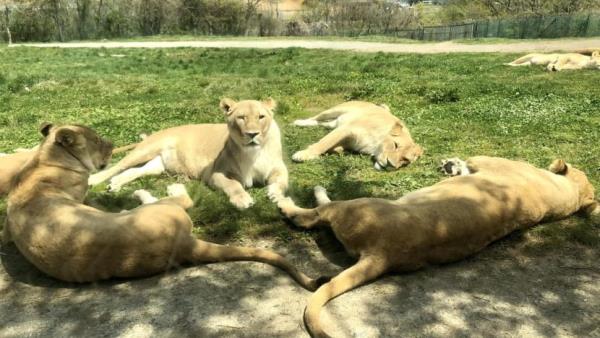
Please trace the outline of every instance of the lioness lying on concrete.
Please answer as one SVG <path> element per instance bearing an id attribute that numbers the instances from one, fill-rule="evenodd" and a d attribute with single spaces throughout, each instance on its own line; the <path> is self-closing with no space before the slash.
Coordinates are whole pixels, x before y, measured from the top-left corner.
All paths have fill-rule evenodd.
<path id="1" fill-rule="evenodd" d="M 89 185 L 95 185 L 111 178 L 109 187 L 111 191 L 119 190 L 123 185 L 142 176 L 149 175 L 158 175 L 166 171 L 184 175 L 190 178 L 199 178 L 213 187 L 224 191 L 233 205 L 241 209 L 250 207 L 253 203 L 253 198 L 243 189 L 258 184 L 268 184 L 268 196 L 274 200 L 283 197 L 288 185 L 288 171 L 283 161 L 280 131 L 273 117 L 273 110 L 277 104 L 271 98 L 263 102 L 250 100 L 236 102 L 230 99 L 223 99 L 219 105 L 227 117 L 227 124 L 203 124 L 179 126 L 160 131 L 147 137 L 131 152 L 111 168 L 90 177 Z M 138 168 L 132 168 L 139 165 L 143 165 Z"/>
<path id="2" fill-rule="evenodd" d="M 291 199 L 287 198 L 278 202 L 283 214 L 300 227 L 309 229 L 318 226 L 330 227 L 349 253 L 357 257 L 358 262 L 323 285 L 310 297 L 305 313 L 305 322 L 310 332 L 317 337 L 327 337 L 319 321 L 320 309 L 330 300 L 347 291 L 364 284 L 389 271 L 412 271 L 428 265 L 452 262 L 476 253 L 492 242 L 518 229 L 525 229 L 541 222 L 564 218 L 580 210 L 590 213 L 597 213 L 600 209 L 594 198 L 594 189 L 584 173 L 561 160 L 554 161 L 548 171 L 536 168 L 526 163 L 499 158 L 481 156 L 468 159 L 465 163 L 459 160 L 446 163 L 443 168 L 451 173 L 462 175 L 446 179 L 434 185 L 410 193 L 395 201 L 373 198 L 364 198 L 348 201 L 330 201 L 323 188 L 315 188 L 315 194 L 319 206 L 314 209 L 304 209 L 297 207 Z M 452 170 L 457 165 L 461 170 Z"/>
<path id="3" fill-rule="evenodd" d="M 192 222 L 186 212 L 193 204 L 183 185 L 171 185 L 168 190 L 171 197 L 157 200 L 144 191 L 137 191 L 136 195 L 146 204 L 132 210 L 119 213 L 104 212 L 82 204 L 88 188 L 88 178 L 90 173 L 107 165 L 111 157 L 112 145 L 87 127 L 72 125 L 57 127 L 45 125 L 42 132 L 46 137 L 39 150 L 20 172 L 16 178 L 8 199 L 7 222 L 4 228 L 3 241 L 13 241 L 21 253 L 40 270 L 51 276 L 64 281 L 75 282 L 89 282 L 115 277 L 140 277 L 161 273 L 174 266 L 187 263 L 194 264 L 231 261 L 257 261 L 273 265 L 285 271 L 301 285 L 307 289 L 314 290 L 319 283 L 299 272 L 280 255 L 265 249 L 225 246 L 197 240 L 191 233 Z"/>
<path id="4" fill-rule="evenodd" d="M 397 169 L 417 160 L 423 153 L 422 148 L 414 142 L 406 125 L 391 113 L 388 107 L 384 105 L 376 105 L 368 102 L 350 101 L 336 106 L 308 119 L 295 121 L 294 124 L 298 126 L 316 126 L 321 125 L 334 130 L 328 134 L 316 143 L 303 150 L 296 152 L 292 157 L 293 161 L 301 162 L 315 159 L 327 152 L 348 150 L 370 155 L 374 158 L 374 167 L 379 170 L 384 169 Z"/>
<path id="5" fill-rule="evenodd" d="M 575 70 L 588 69 L 600 69 L 600 51 L 594 51 L 591 56 L 581 55 L 583 54 L 571 53 L 561 55 L 552 63 L 548 64 L 547 69 L 549 71 Z"/>

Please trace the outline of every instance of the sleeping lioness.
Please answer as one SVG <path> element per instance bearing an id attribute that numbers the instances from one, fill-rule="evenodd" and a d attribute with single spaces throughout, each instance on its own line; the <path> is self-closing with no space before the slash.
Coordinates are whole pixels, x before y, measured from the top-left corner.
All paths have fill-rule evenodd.
<path id="1" fill-rule="evenodd" d="M 295 121 L 294 124 L 298 126 L 316 126 L 320 125 L 334 130 L 328 134 L 316 143 L 303 150 L 296 152 L 292 157 L 293 161 L 301 162 L 315 159 L 327 152 L 349 150 L 373 156 L 375 168 L 379 170 L 384 169 L 397 169 L 417 160 L 423 153 L 422 148 L 414 142 L 406 125 L 391 113 L 388 107 L 384 105 L 376 105 L 368 102 L 350 101 L 336 106 L 308 119 Z"/>
<path id="2" fill-rule="evenodd" d="M 513 61 L 504 65 L 511 66 L 522 66 L 539 65 L 546 66 L 551 63 L 555 62 L 561 54 L 555 53 L 551 54 L 531 53 L 533 54 L 528 54 Z"/>
<path id="3" fill-rule="evenodd" d="M 158 175 L 166 171 L 184 175 L 191 178 L 198 178 L 212 186 L 225 192 L 234 206 L 241 209 L 250 207 L 253 203 L 253 198 L 244 190 L 256 184 L 268 184 L 268 196 L 274 200 L 283 197 L 288 185 L 288 172 L 282 158 L 282 149 L 280 131 L 273 117 L 273 110 L 277 104 L 271 99 L 262 102 L 251 100 L 237 102 L 226 98 L 221 101 L 220 106 L 227 118 L 227 124 L 201 124 L 180 126 L 163 130 L 148 136 L 131 152 L 111 168 L 90 177 L 89 185 L 96 185 L 110 178 L 109 190 L 118 191 L 123 185 L 142 176 L 149 175 Z"/>
<path id="4" fill-rule="evenodd" d="M 364 284 L 389 271 L 411 271 L 430 265 L 456 261 L 478 252 L 494 241 L 518 229 L 525 229 L 541 222 L 564 218 L 580 210 L 589 213 L 599 213 L 598 203 L 594 198 L 594 189 L 583 172 L 560 160 L 555 160 L 548 170 L 538 169 L 526 163 L 499 158 L 481 156 L 471 158 L 464 162 L 457 160 L 446 162 L 443 168 L 451 173 L 461 175 L 446 179 L 434 185 L 410 193 L 395 201 L 375 198 L 363 198 L 347 201 L 330 201 L 323 188 L 316 188 L 315 193 L 319 207 L 312 209 L 298 208 L 290 198 L 283 199 L 278 203 L 284 215 L 303 228 L 322 226 L 330 227 L 349 253 L 357 257 L 358 262 L 323 285 L 310 297 L 305 313 L 305 322 L 310 333 L 318 338 L 327 336 L 319 321 L 320 309 L 330 300 L 347 291 Z"/>
<path id="5" fill-rule="evenodd" d="M 600 69 L 600 51 L 594 51 L 591 56 L 584 55 L 576 53 L 569 53 L 561 55 L 553 62 L 547 65 L 547 70 L 550 71 L 575 70 L 588 69 Z"/>
<path id="6" fill-rule="evenodd" d="M 89 282 L 115 277 L 140 277 L 158 274 L 181 264 L 195 264 L 230 261 L 255 261 L 267 263 L 282 269 L 304 287 L 313 291 L 318 283 L 299 272 L 282 257 L 272 251 L 256 248 L 230 247 L 197 240 L 191 233 L 192 222 L 184 209 L 194 206 L 183 185 L 173 185 L 168 188 L 170 197 L 155 201 L 147 192 L 139 191 L 135 194 L 146 204 L 135 209 L 118 213 L 108 213 L 82 204 L 88 188 L 88 178 L 90 173 L 107 165 L 111 157 L 112 144 L 98 136 L 94 131 L 86 127 L 75 125 L 56 127 L 47 124 L 41 131 L 46 137 L 39 150 L 16 177 L 8 198 L 7 219 L 3 235 L 3 241 L 13 241 L 21 253 L 41 271 L 60 280 L 72 282 Z"/>

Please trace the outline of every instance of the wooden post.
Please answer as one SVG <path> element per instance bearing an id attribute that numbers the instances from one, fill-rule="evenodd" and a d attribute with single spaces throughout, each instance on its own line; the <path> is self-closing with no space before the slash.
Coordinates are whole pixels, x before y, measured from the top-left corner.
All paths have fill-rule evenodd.
<path id="1" fill-rule="evenodd" d="M 5 6 L 5 21 L 6 29 L 8 44 L 11 45 L 12 43 L 12 38 L 10 30 L 10 10 L 7 4 Z"/>

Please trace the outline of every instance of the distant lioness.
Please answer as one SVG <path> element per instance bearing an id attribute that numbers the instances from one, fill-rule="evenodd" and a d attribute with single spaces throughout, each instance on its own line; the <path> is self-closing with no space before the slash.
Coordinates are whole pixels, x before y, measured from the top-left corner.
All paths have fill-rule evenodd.
<path id="1" fill-rule="evenodd" d="M 560 54 L 553 53 L 555 54 L 550 54 L 532 53 L 519 58 L 509 63 L 504 64 L 510 66 L 522 66 L 539 65 L 546 66 L 551 63 L 553 63 L 557 60 Z"/>
<path id="2" fill-rule="evenodd" d="M 327 152 L 349 150 L 373 156 L 375 168 L 379 170 L 386 169 L 397 169 L 417 160 L 423 153 L 422 148 L 414 142 L 408 129 L 404 123 L 392 114 L 387 106 L 359 101 L 350 101 L 336 106 L 308 119 L 295 121 L 294 124 L 298 126 L 316 126 L 320 125 L 334 130 L 328 134 L 316 143 L 303 150 L 296 152 L 292 157 L 293 161 L 301 162 L 315 159 Z"/>
<path id="3" fill-rule="evenodd" d="M 90 173 L 107 165 L 111 157 L 112 144 L 87 127 L 72 125 L 57 127 L 46 125 L 41 130 L 46 137 L 39 150 L 17 176 L 8 198 L 7 221 L 3 235 L 3 241 L 13 241 L 21 253 L 40 270 L 57 279 L 72 282 L 90 282 L 115 277 L 140 277 L 158 274 L 181 264 L 195 264 L 230 261 L 257 261 L 273 265 L 285 271 L 301 285 L 313 291 L 319 283 L 300 272 L 282 257 L 271 251 L 262 249 L 224 246 L 198 240 L 191 234 L 192 222 L 186 212 L 193 204 L 183 185 L 173 185 L 168 188 L 170 197 L 157 200 L 143 190 L 135 193 L 145 204 L 133 210 L 118 213 L 107 213 L 82 204 L 88 189 L 88 178 Z"/>
<path id="4" fill-rule="evenodd" d="M 580 210 L 591 214 L 599 212 L 598 202 L 594 199 L 594 189 L 583 172 L 560 160 L 554 160 L 548 171 L 536 168 L 526 163 L 499 158 L 481 156 L 471 158 L 464 162 L 458 160 L 446 162 L 443 168 L 451 173 L 462 175 L 446 179 L 434 185 L 410 193 L 395 201 L 375 198 L 364 198 L 348 201 L 330 201 L 323 188 L 315 188 L 315 194 L 319 206 L 314 209 L 304 209 L 297 207 L 291 199 L 287 198 L 278 202 L 283 214 L 300 227 L 308 229 L 318 226 L 330 227 L 349 253 L 357 257 L 359 261 L 319 288 L 309 299 L 304 319 L 310 333 L 317 337 L 328 337 L 319 320 L 321 308 L 330 300 L 347 291 L 364 284 L 389 271 L 411 271 L 430 265 L 456 261 L 478 252 L 494 241 L 518 229 L 525 229 L 541 222 L 564 218 Z M 455 165 L 460 170 L 452 170 Z"/>
<path id="5" fill-rule="evenodd" d="M 589 69 L 600 69 L 600 51 L 594 51 L 591 56 L 588 56 L 575 53 L 570 53 L 558 56 L 557 60 L 547 65 L 547 70 L 552 71 L 572 70 Z"/>
<path id="6" fill-rule="evenodd" d="M 90 177 L 89 185 L 96 185 L 110 178 L 109 190 L 117 191 L 125 184 L 142 176 L 149 175 L 158 175 L 166 171 L 184 175 L 190 178 L 199 178 L 213 187 L 224 191 L 233 205 L 241 209 L 250 207 L 253 203 L 253 198 L 244 190 L 256 184 L 268 184 L 268 196 L 274 200 L 283 197 L 288 185 L 288 172 L 282 158 L 282 147 L 279 127 L 273 118 L 273 110 L 277 104 L 272 98 L 262 102 L 251 100 L 237 102 L 226 98 L 219 103 L 227 118 L 227 124 L 201 124 L 180 126 L 163 130 L 146 137 L 135 149 L 111 168 Z M 138 168 L 132 168 L 139 165 L 143 165 Z"/>

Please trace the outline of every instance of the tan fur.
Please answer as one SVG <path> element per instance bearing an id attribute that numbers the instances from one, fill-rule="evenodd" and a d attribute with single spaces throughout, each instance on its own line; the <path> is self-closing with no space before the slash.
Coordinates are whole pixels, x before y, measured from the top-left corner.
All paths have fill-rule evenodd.
<path id="1" fill-rule="evenodd" d="M 9 193 L 11 183 L 14 177 L 19 173 L 21 169 L 28 161 L 34 157 L 40 145 L 30 148 L 21 148 L 15 149 L 13 154 L 7 154 L 4 156 L 0 156 L 0 197 Z M 133 144 L 113 149 L 112 154 L 117 154 L 134 148 L 137 144 Z"/>
<path id="2" fill-rule="evenodd" d="M 257 185 L 268 185 L 268 195 L 274 200 L 283 197 L 288 185 L 288 171 L 283 161 L 280 131 L 273 117 L 273 110 L 277 104 L 271 99 L 263 102 L 250 100 L 237 102 L 230 99 L 223 99 L 220 105 L 227 118 L 227 124 L 205 124 L 189 125 L 171 128 L 153 134 L 144 139 L 133 151 L 112 167 L 91 177 L 89 185 L 95 185 L 111 178 L 110 190 L 118 190 L 126 183 L 140 176 L 150 174 L 161 174 L 164 170 L 193 178 L 197 178 L 226 193 L 232 204 L 242 209 L 253 205 L 252 197 L 243 189 Z M 118 176 L 114 176 L 127 169 L 149 163 L 153 158 L 155 162 L 146 171 L 144 168 L 127 171 Z"/>
<path id="3" fill-rule="evenodd" d="M 594 52 L 600 52 L 600 48 L 586 48 L 584 49 L 576 50 L 575 53 L 591 56 Z"/>
<path id="4" fill-rule="evenodd" d="M 305 314 L 305 322 L 310 332 L 317 337 L 327 337 L 319 321 L 320 310 L 330 299 L 372 280 L 389 271 L 412 271 L 428 265 L 446 263 L 459 260 L 480 251 L 490 243 L 518 229 L 525 229 L 541 222 L 564 218 L 580 210 L 590 213 L 598 210 L 598 204 L 594 199 L 594 190 L 584 173 L 559 160 L 554 162 L 549 171 L 536 168 L 526 163 L 499 158 L 479 156 L 471 158 L 465 163 L 471 174 L 448 178 L 434 185 L 410 193 L 395 201 L 373 198 L 364 198 L 348 201 L 329 201 L 322 190 L 315 190 L 320 206 L 314 209 L 303 209 L 296 206 L 291 199 L 284 199 L 278 203 L 283 213 L 297 225 L 304 228 L 319 226 L 330 227 L 349 253 L 358 257 L 358 262 L 322 286 L 310 297 Z"/>
<path id="5" fill-rule="evenodd" d="M 182 185 L 170 187 L 170 197 L 120 213 L 107 213 L 82 204 L 88 188 L 89 173 L 110 161 L 112 145 L 98 136 L 93 130 L 80 126 L 63 126 L 50 129 L 46 139 L 35 156 L 18 175 L 8 199 L 7 220 L 3 236 L 4 241 L 13 241 L 21 253 L 40 270 L 60 280 L 74 282 L 89 282 L 115 277 L 142 277 L 160 273 L 180 264 L 194 264 L 242 260 L 263 262 L 281 268 L 305 288 L 313 291 L 317 286 L 317 282 L 300 273 L 282 257 L 271 251 L 262 249 L 224 246 L 198 240 L 191 234 L 192 222 L 185 210 L 194 204 Z"/>
<path id="6" fill-rule="evenodd" d="M 13 154 L 9 154 L 5 156 L 0 156 L 0 197 L 8 194 L 12 180 L 20 171 L 23 166 L 34 156 L 34 152 L 18 152 Z"/>
<path id="7" fill-rule="evenodd" d="M 359 101 L 350 101 L 336 106 L 306 120 L 297 120 L 294 124 L 300 126 L 313 126 L 320 125 L 335 129 L 313 145 L 303 150 L 296 152 L 292 157 L 294 161 L 301 162 L 314 159 L 327 152 L 345 150 L 357 152 L 374 156 L 375 169 L 397 169 L 413 162 L 421 156 L 423 152 L 422 148 L 414 142 L 408 129 L 404 123 L 392 114 L 386 105 L 376 105 L 372 103 Z"/>
<path id="8" fill-rule="evenodd" d="M 600 51 L 594 51 L 591 56 L 584 55 L 575 53 L 571 53 L 560 55 L 554 62 L 547 65 L 547 70 L 552 71 L 572 70 L 591 69 L 600 69 Z"/>
<path id="9" fill-rule="evenodd" d="M 532 53 L 519 58 L 509 63 L 504 64 L 510 66 L 522 66 L 539 65 L 546 66 L 551 63 L 553 63 L 557 60 L 560 54 L 553 53 L 555 54 L 550 54 Z"/>

